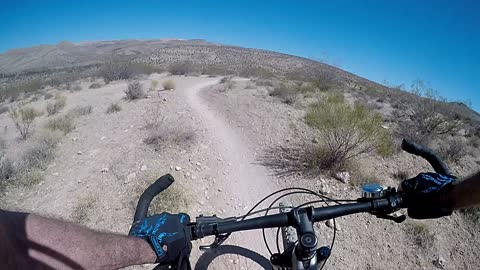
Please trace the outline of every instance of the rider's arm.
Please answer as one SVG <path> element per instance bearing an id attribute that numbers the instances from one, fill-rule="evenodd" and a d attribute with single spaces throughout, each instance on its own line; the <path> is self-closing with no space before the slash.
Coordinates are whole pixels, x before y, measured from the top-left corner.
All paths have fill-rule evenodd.
<path id="1" fill-rule="evenodd" d="M 473 175 L 458 183 L 453 186 L 453 188 L 447 195 L 444 199 L 449 208 L 453 210 L 471 207 L 478 205 L 480 205 L 480 173 L 476 173 L 478 174 Z"/>
<path id="2" fill-rule="evenodd" d="M 36 215 L 4 211 L 0 210 L 0 265 L 6 266 L 5 269 L 114 269 L 146 263 L 154 263 L 157 258 L 156 254 L 145 240 L 136 237 L 119 235 L 110 233 L 104 233 L 66 222 L 42 217 Z"/>

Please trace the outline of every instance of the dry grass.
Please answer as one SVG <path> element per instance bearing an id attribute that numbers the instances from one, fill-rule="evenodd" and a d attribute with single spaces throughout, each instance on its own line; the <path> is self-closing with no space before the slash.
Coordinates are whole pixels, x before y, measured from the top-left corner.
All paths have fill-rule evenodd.
<path id="1" fill-rule="evenodd" d="M 66 105 L 66 98 L 65 96 L 57 95 L 53 103 L 49 102 L 48 102 L 46 107 L 47 115 L 47 116 L 51 116 L 60 112 Z"/>
<path id="2" fill-rule="evenodd" d="M 425 223 L 417 221 L 410 221 L 405 224 L 405 231 L 410 239 L 412 240 L 415 245 L 421 248 L 426 249 L 430 249 L 433 247 L 435 240 L 435 236 L 428 225 Z"/>
<path id="3" fill-rule="evenodd" d="M 409 178 L 410 173 L 408 171 L 399 169 L 400 170 L 397 170 L 394 174 L 393 172 L 393 177 L 401 181 L 402 181 Z"/>
<path id="4" fill-rule="evenodd" d="M 151 83 L 150 87 L 150 91 L 153 91 L 157 89 L 158 85 L 159 82 L 156 80 L 152 80 Z"/>
<path id="5" fill-rule="evenodd" d="M 195 132 L 181 125 L 171 124 L 173 125 L 166 125 L 162 126 L 158 125 L 156 126 L 152 126 L 148 128 L 148 133 L 147 137 L 143 141 L 144 143 L 152 147 L 157 151 L 159 151 L 168 146 L 187 146 L 193 142 L 196 138 Z"/>
<path id="6" fill-rule="evenodd" d="M 108 114 L 114 113 L 118 112 L 122 110 L 121 106 L 117 103 L 111 103 L 107 109 L 106 112 Z"/>
<path id="7" fill-rule="evenodd" d="M 440 144 L 437 150 L 441 158 L 448 161 L 452 163 L 459 163 L 461 158 L 465 156 L 467 153 L 467 147 L 466 142 L 465 142 L 458 138 L 455 138 L 448 140 L 441 143 Z"/>
<path id="8" fill-rule="evenodd" d="M 46 124 L 45 127 L 46 128 L 52 131 L 60 131 L 64 133 L 62 134 L 67 134 L 74 130 L 76 126 L 75 121 L 73 115 L 69 114 L 65 115 L 50 119 Z"/>
<path id="9" fill-rule="evenodd" d="M 270 96 L 279 98 L 281 101 L 287 104 L 293 104 L 298 98 L 298 97 L 297 93 L 290 88 L 285 84 L 284 85 L 283 83 L 276 86 L 275 87 L 269 94 Z"/>
<path id="10" fill-rule="evenodd" d="M 70 110 L 68 114 L 76 116 L 82 116 L 87 115 L 92 113 L 93 109 L 94 108 L 90 105 L 86 105 L 88 106 L 78 106 Z"/>
<path id="11" fill-rule="evenodd" d="M 78 200 L 77 204 L 73 210 L 70 216 L 71 220 L 77 223 L 84 224 L 88 224 L 86 223 L 90 222 L 91 215 L 94 209 L 97 199 L 95 196 L 91 195 L 85 195 L 87 196 L 80 197 Z"/>
<path id="12" fill-rule="evenodd" d="M 174 81 L 170 79 L 168 80 L 167 80 L 163 82 L 162 81 L 162 86 L 164 90 L 174 90 L 176 86 Z"/>

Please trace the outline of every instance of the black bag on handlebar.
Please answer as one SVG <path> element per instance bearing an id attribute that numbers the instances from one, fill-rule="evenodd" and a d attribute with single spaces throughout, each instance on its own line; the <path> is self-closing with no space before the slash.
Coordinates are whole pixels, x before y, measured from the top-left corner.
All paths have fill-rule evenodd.
<path id="1" fill-rule="evenodd" d="M 405 199 L 408 206 L 408 214 L 411 218 L 420 219 L 427 219 L 438 218 L 444 216 L 452 215 L 452 209 L 449 203 L 447 194 L 453 189 L 453 184 L 457 178 L 452 175 L 433 173 L 421 173 L 417 176 L 403 181 L 401 186 L 403 191 L 405 194 Z"/>

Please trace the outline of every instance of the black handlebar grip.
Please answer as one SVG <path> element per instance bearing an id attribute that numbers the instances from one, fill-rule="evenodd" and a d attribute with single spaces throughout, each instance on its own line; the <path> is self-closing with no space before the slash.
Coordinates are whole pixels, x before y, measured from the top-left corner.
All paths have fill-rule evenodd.
<path id="1" fill-rule="evenodd" d="M 403 150 L 409 153 L 422 157 L 427 160 L 436 172 L 442 174 L 450 175 L 451 173 L 449 168 L 432 150 L 425 147 L 419 144 L 403 139 L 401 146 Z"/>
<path id="2" fill-rule="evenodd" d="M 134 217 L 134 223 L 142 219 L 146 218 L 149 206 L 154 197 L 167 188 L 175 181 L 172 175 L 166 174 L 157 180 L 146 189 L 140 197 L 137 205 Z"/>

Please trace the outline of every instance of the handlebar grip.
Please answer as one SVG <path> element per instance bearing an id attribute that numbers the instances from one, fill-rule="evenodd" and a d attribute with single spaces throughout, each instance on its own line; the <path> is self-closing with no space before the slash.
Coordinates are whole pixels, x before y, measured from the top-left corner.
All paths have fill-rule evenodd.
<path id="1" fill-rule="evenodd" d="M 146 189 L 140 197 L 137 205 L 134 217 L 134 223 L 142 219 L 146 218 L 149 206 L 154 197 L 167 188 L 175 181 L 172 175 L 166 174 L 158 179 Z"/>
<path id="2" fill-rule="evenodd" d="M 431 150 L 419 144 L 410 141 L 405 139 L 402 140 L 401 148 L 405 151 L 412 154 L 422 157 L 427 160 L 436 172 L 442 174 L 449 175 L 451 174 L 450 170 L 446 164 Z"/>

